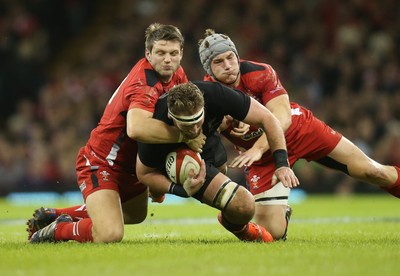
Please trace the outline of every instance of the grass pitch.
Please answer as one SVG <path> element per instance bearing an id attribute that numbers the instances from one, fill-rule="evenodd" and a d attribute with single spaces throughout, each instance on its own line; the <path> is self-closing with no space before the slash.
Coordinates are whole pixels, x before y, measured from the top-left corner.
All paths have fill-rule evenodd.
<path id="1" fill-rule="evenodd" d="M 125 237 L 121 243 L 113 244 L 80 244 L 72 241 L 54 244 L 29 244 L 26 239 L 25 221 L 38 206 L 13 206 L 0 199 L 0 275 L 7 275 L 179 275 L 380 275 L 397 275 L 400 256 L 400 201 L 388 195 L 358 196 L 343 198 L 328 196 L 311 196 L 301 203 L 292 205 L 294 211 L 289 230 L 288 241 L 269 244 L 257 244 L 240 242 L 217 223 L 216 216 L 218 211 L 193 201 L 182 205 L 150 204 L 148 218 L 143 224 L 126 226 Z"/>

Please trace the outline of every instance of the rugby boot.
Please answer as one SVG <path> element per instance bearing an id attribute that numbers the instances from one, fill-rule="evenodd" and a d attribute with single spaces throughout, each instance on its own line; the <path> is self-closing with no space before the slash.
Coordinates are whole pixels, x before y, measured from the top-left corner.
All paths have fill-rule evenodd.
<path id="1" fill-rule="evenodd" d="M 40 208 L 35 210 L 33 214 L 33 217 L 27 221 L 27 227 L 26 231 L 28 232 L 28 240 L 30 240 L 32 235 L 39 230 L 45 227 L 51 223 L 57 218 L 56 214 L 56 210 L 52 208 L 48 208 L 40 207 Z"/>
<path id="2" fill-rule="evenodd" d="M 60 223 L 65 222 L 73 222 L 72 218 L 68 215 L 66 214 L 62 214 L 54 221 L 45 227 L 39 230 L 33 234 L 30 240 L 31 243 L 39 243 L 48 242 L 52 243 L 53 242 L 57 242 L 55 239 L 55 230 L 57 229 L 57 225 Z"/>
<path id="3" fill-rule="evenodd" d="M 271 234 L 263 227 L 255 223 L 251 222 L 248 222 L 241 230 L 237 231 L 231 231 L 236 237 L 245 242 L 272 242 L 273 238 Z M 218 215 L 218 221 L 219 221 L 221 225 L 225 227 L 222 223 L 222 215 L 220 212 Z"/>

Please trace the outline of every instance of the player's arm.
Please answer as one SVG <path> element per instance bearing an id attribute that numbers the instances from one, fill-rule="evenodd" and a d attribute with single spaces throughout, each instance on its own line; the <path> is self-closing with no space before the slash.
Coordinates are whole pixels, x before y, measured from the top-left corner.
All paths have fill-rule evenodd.
<path id="1" fill-rule="evenodd" d="M 161 173 L 158 169 L 147 166 L 143 164 L 138 155 L 136 166 L 136 173 L 139 181 L 149 187 L 151 194 L 156 197 L 160 197 L 168 192 L 171 182 L 168 177 Z"/>
<path id="2" fill-rule="evenodd" d="M 284 186 L 292 188 L 299 185 L 299 181 L 290 168 L 288 160 L 285 137 L 281 126 L 277 118 L 266 108 L 258 102 L 251 98 L 249 110 L 244 120 L 242 120 L 246 123 L 257 126 L 262 127 L 265 133 L 273 155 L 276 169 L 274 174 L 275 180 L 273 177 L 272 185 L 275 185 L 280 180 Z"/>
<path id="3" fill-rule="evenodd" d="M 159 120 L 152 118 L 153 113 L 143 109 L 137 108 L 133 108 L 128 111 L 127 118 L 127 134 L 130 138 L 139 142 L 148 143 L 175 143 L 182 142 L 182 138 L 181 133 L 176 127 L 167 125 L 167 124 Z"/>
<path id="4" fill-rule="evenodd" d="M 139 142 L 156 144 L 163 143 L 175 143 L 184 142 L 193 150 L 200 153 L 205 141 L 206 137 L 202 134 L 194 139 L 190 140 L 185 140 L 178 128 L 169 125 L 160 120 L 152 118 L 153 113 L 139 108 L 133 108 L 128 111 L 127 118 L 127 134 L 130 138 Z"/>
<path id="5" fill-rule="evenodd" d="M 256 141 L 253 145 L 252 147 L 247 150 L 242 152 L 237 156 L 230 162 L 229 167 L 234 168 L 239 167 L 237 168 L 241 168 L 244 166 L 250 166 L 255 162 L 261 159 L 262 156 L 265 152 L 269 150 L 269 144 L 266 136 L 264 132 Z"/>
<path id="6" fill-rule="evenodd" d="M 235 158 L 234 158 L 230 164 L 230 167 L 237 167 L 250 166 L 256 161 L 260 160 L 263 154 L 271 148 L 269 144 L 265 133 L 259 137 L 252 147 Z M 292 122 L 291 117 L 291 109 L 288 94 L 283 94 L 274 98 L 267 102 L 266 106 L 273 114 L 278 120 L 284 132 L 289 128 Z"/>
<path id="7" fill-rule="evenodd" d="M 286 143 L 283 131 L 278 120 L 270 111 L 255 100 L 251 98 L 250 106 L 247 115 L 243 121 L 246 123 L 263 128 L 266 135 L 267 139 L 272 151 L 273 152 L 280 149 L 286 150 Z"/>
<path id="8" fill-rule="evenodd" d="M 265 106 L 270 110 L 279 121 L 282 128 L 284 132 L 289 128 L 292 122 L 291 111 L 289 96 L 286 94 L 282 94 L 268 101 Z"/>

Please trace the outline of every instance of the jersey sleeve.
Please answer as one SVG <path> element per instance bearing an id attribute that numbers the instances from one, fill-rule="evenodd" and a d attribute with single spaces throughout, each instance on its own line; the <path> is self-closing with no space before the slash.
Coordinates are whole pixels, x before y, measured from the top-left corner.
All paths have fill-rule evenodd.
<path id="1" fill-rule="evenodd" d="M 135 108 L 139 108 L 150 112 L 154 112 L 154 109 L 157 101 L 159 97 L 159 93 L 157 89 L 153 87 L 146 85 L 136 85 L 136 86 L 132 88 L 131 93 L 128 93 L 127 96 L 130 103 L 129 109 Z"/>

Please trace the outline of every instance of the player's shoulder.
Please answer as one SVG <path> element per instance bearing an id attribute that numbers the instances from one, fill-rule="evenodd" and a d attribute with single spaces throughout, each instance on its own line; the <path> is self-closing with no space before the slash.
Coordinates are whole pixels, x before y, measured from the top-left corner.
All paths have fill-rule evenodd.
<path id="1" fill-rule="evenodd" d="M 262 63 L 253 61 L 245 60 L 241 60 L 240 65 L 240 71 L 242 76 L 247 75 L 245 74 L 260 72 L 268 70 L 271 70 L 271 66 L 265 63 Z"/>
<path id="2" fill-rule="evenodd" d="M 203 93 L 208 93 L 223 89 L 224 86 L 221 84 L 217 82 L 212 82 L 201 80 L 196 80 L 191 82 L 196 85 Z"/>
<path id="3" fill-rule="evenodd" d="M 134 65 L 130 72 L 128 76 L 128 81 L 129 85 L 147 86 L 154 87 L 159 83 L 160 83 L 159 75 L 157 73 L 151 65 L 146 58 L 142 58 Z"/>
<path id="4" fill-rule="evenodd" d="M 240 66 L 241 76 L 241 80 L 243 85 L 254 92 L 258 91 L 262 91 L 268 86 L 272 83 L 275 85 L 278 79 L 278 77 L 275 71 L 270 64 L 262 63 L 251 61 L 242 61 Z"/>
<path id="5" fill-rule="evenodd" d="M 237 99 L 245 96 L 245 94 L 235 89 L 229 87 L 218 82 L 198 81 L 192 81 L 202 92 L 205 100 L 209 106 L 214 105 L 220 106 L 221 104 L 225 104 L 229 102 L 234 98 Z"/>
<path id="6" fill-rule="evenodd" d="M 185 82 L 189 81 L 187 80 L 187 76 L 182 66 L 179 66 L 175 73 L 174 72 L 174 77 L 184 82 Z"/>

